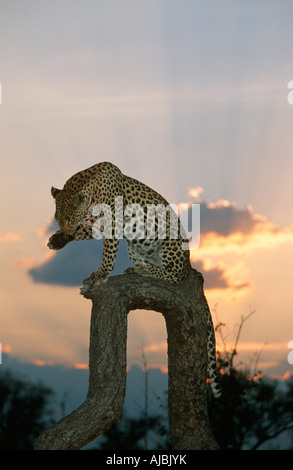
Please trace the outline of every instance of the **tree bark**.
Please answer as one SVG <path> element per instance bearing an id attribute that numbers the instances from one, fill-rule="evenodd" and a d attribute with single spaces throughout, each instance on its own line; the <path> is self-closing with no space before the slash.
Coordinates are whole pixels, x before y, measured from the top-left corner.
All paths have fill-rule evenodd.
<path id="1" fill-rule="evenodd" d="M 79 449 L 110 428 L 113 423 L 119 421 L 124 401 L 126 386 L 127 324 L 128 311 L 138 309 L 154 310 L 162 313 L 166 322 L 168 349 L 168 404 L 170 435 L 173 449 L 180 450 L 205 449 L 219 449 L 211 431 L 208 418 L 206 393 L 207 365 L 207 341 L 206 300 L 203 290 L 203 277 L 193 269 L 189 277 L 175 285 L 162 280 L 144 277 L 133 274 L 128 274 L 112 277 L 105 284 L 95 287 L 84 296 L 92 301 L 92 312 L 90 332 L 89 371 L 89 386 L 86 401 L 77 409 L 47 430 L 40 436 L 36 444 L 35 449 Z"/>

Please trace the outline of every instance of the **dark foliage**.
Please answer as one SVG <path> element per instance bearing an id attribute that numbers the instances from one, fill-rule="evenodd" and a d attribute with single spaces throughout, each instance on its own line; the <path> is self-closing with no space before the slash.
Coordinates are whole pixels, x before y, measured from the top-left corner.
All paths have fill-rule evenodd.
<path id="1" fill-rule="evenodd" d="M 8 371 L 0 373 L 0 450 L 26 450 L 33 449 L 34 443 L 36 439 L 43 430 L 51 424 L 50 415 L 48 408 L 48 398 L 52 392 L 41 384 L 35 385 L 21 379 L 15 377 Z"/>
<path id="2" fill-rule="evenodd" d="M 237 346 L 243 324 L 251 314 L 241 320 L 234 348 L 230 351 L 226 350 L 225 339 L 223 351 L 217 354 L 219 380 L 223 395 L 216 401 L 209 390 L 208 396 L 208 403 L 211 426 L 216 439 L 221 449 L 231 449 L 235 450 L 246 449 L 255 450 L 260 448 L 262 444 L 267 443 L 272 439 L 276 438 L 286 431 L 293 431 L 293 377 L 289 380 L 282 382 L 265 377 L 255 367 L 253 372 L 235 367 L 234 360 L 237 355 Z M 226 325 L 219 324 L 217 328 L 220 335 L 224 339 L 223 329 Z M 276 443 L 270 442 L 270 448 L 277 447 Z"/>

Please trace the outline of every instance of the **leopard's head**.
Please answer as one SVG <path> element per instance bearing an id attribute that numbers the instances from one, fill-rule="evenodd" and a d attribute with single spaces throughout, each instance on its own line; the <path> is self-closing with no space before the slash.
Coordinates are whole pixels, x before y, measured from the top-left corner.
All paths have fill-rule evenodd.
<path id="1" fill-rule="evenodd" d="M 76 231 L 82 222 L 84 216 L 88 213 L 91 202 L 90 197 L 82 192 L 76 192 L 69 190 L 61 190 L 51 187 L 51 194 L 55 200 L 56 206 L 55 218 L 59 225 L 62 232 L 66 235 L 74 235 Z"/>

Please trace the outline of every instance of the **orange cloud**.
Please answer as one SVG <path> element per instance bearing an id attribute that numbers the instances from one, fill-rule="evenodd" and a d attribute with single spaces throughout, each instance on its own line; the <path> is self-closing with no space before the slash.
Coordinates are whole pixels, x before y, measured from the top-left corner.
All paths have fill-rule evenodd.
<path id="1" fill-rule="evenodd" d="M 11 232 L 9 232 L 2 236 L 0 236 L 0 243 L 3 243 L 16 242 L 20 241 L 22 237 L 18 234 Z"/>
<path id="2" fill-rule="evenodd" d="M 236 255 L 237 259 L 253 253 L 254 251 L 265 250 L 272 250 L 288 243 L 293 244 L 293 228 L 280 229 L 267 220 L 262 220 L 260 215 L 254 218 L 256 222 L 253 229 L 248 233 L 244 233 L 240 231 L 232 232 L 225 235 L 210 231 L 201 234 L 199 249 L 191 250 L 191 261 L 196 262 L 200 259 L 208 260 L 210 261 L 214 258 L 223 260 L 224 257 L 232 257 Z"/>
<path id="3" fill-rule="evenodd" d="M 53 364 L 53 362 L 48 360 L 42 360 L 34 359 L 30 362 L 33 364 L 40 367 L 47 366 L 52 366 Z"/>
<path id="4" fill-rule="evenodd" d="M 88 364 L 84 363 L 76 363 L 74 366 L 75 369 L 82 370 L 88 369 Z"/>
<path id="5" fill-rule="evenodd" d="M 37 263 L 31 258 L 25 258 L 15 261 L 13 265 L 16 266 L 24 267 L 29 268 L 33 267 Z"/>
<path id="6" fill-rule="evenodd" d="M 51 233 L 59 229 L 58 225 L 54 218 L 51 218 L 48 223 L 48 225 L 42 228 L 38 229 L 36 233 L 39 238 L 46 236 Z"/>
<path id="7" fill-rule="evenodd" d="M 57 230 L 57 223 L 54 218 L 51 218 L 49 221 L 47 226 L 39 229 L 36 233 L 39 238 L 46 236 L 52 232 L 55 232 L 53 231 Z"/>
<path id="8" fill-rule="evenodd" d="M 164 342 L 158 343 L 154 343 L 147 346 L 144 346 L 142 349 L 144 353 L 148 353 L 152 352 L 155 353 L 159 353 L 163 352 L 166 353 L 167 351 L 167 344 L 165 340 Z"/>
<path id="9" fill-rule="evenodd" d="M 1 345 L 1 351 L 6 354 L 11 354 L 12 352 L 12 347 L 8 344 L 6 344 L 0 343 Z"/>
<path id="10" fill-rule="evenodd" d="M 168 374 L 168 365 L 164 365 L 161 363 L 152 363 L 152 364 L 147 366 L 146 369 L 147 370 L 154 369 L 158 369 L 164 374 Z"/>
<path id="11" fill-rule="evenodd" d="M 33 259 L 31 258 L 23 258 L 18 260 L 13 263 L 14 266 L 22 267 L 31 268 L 38 266 L 42 266 L 43 265 L 49 261 L 56 255 L 55 252 L 52 251 L 45 254 L 45 260 L 40 264 Z"/>
<path id="12" fill-rule="evenodd" d="M 49 232 L 49 231 L 48 227 L 44 227 L 46 228 L 42 228 L 38 230 L 37 229 L 37 233 L 36 231 L 38 237 L 42 237 L 47 235 Z"/>
<path id="13" fill-rule="evenodd" d="M 188 194 L 192 197 L 196 199 L 198 199 L 201 193 L 205 191 L 204 190 L 202 187 L 198 186 L 197 187 L 191 188 L 189 189 Z"/>
<path id="14" fill-rule="evenodd" d="M 241 209 L 235 203 L 224 200 L 220 200 L 215 203 L 200 201 L 200 243 L 198 249 L 191 249 L 191 260 L 194 268 L 202 272 L 205 280 L 205 288 L 214 291 L 218 294 L 228 295 L 229 299 L 233 301 L 240 296 L 246 295 L 253 287 L 251 275 L 251 261 L 255 255 L 255 252 L 259 253 L 278 249 L 289 244 L 293 244 L 293 227 L 280 228 L 267 218 L 254 212 L 251 206 Z"/>

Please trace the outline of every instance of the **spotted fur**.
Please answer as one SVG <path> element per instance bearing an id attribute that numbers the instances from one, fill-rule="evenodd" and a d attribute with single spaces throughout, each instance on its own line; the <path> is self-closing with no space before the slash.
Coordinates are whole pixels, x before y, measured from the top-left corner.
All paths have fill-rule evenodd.
<path id="1" fill-rule="evenodd" d="M 56 208 L 55 217 L 61 229 L 51 236 L 48 243 L 49 248 L 57 250 L 62 248 L 72 240 L 87 240 L 95 237 L 95 225 L 103 218 L 103 226 L 104 234 L 110 233 L 110 237 L 104 237 L 103 260 L 101 266 L 84 281 L 83 294 L 93 286 L 106 282 L 114 266 L 119 243 L 118 233 L 123 233 L 127 241 L 129 256 L 135 267 L 127 269 L 143 276 L 153 277 L 176 283 L 186 277 L 191 269 L 189 253 L 189 249 L 183 249 L 183 244 L 188 243 L 179 226 L 177 239 L 172 235 L 174 216 L 179 225 L 178 217 L 172 212 L 167 211 L 166 228 L 162 223 L 158 213 L 153 224 L 147 225 L 147 206 L 152 204 L 158 207 L 167 207 L 168 203 L 161 195 L 144 184 L 130 177 L 123 175 L 117 167 L 109 162 L 102 162 L 75 174 L 66 182 L 62 190 L 52 187 L 51 192 L 56 202 Z M 217 389 L 214 385 L 216 379 L 215 362 L 214 332 L 209 309 L 207 313 L 208 335 L 208 354 L 211 383 L 214 394 L 217 395 Z M 124 206 L 120 208 L 124 216 L 119 222 L 105 212 L 99 214 L 95 212 L 97 205 L 103 204 L 110 208 L 113 215 L 117 209 L 115 197 L 120 196 Z M 145 222 L 136 228 L 135 236 L 132 236 L 131 227 L 128 223 L 133 215 L 125 209 L 132 205 L 136 205 L 137 210 L 143 211 L 140 219 Z M 166 229 L 165 238 L 161 238 L 162 232 Z M 149 233 L 153 234 L 151 238 L 147 237 Z"/>
<path id="2" fill-rule="evenodd" d="M 208 362 L 209 374 L 210 382 L 213 394 L 215 398 L 219 398 L 221 396 L 221 392 L 217 377 L 216 362 L 215 336 L 213 323 L 210 311 L 207 302 L 205 306 L 206 311 L 208 338 L 207 344 L 208 346 Z"/>

